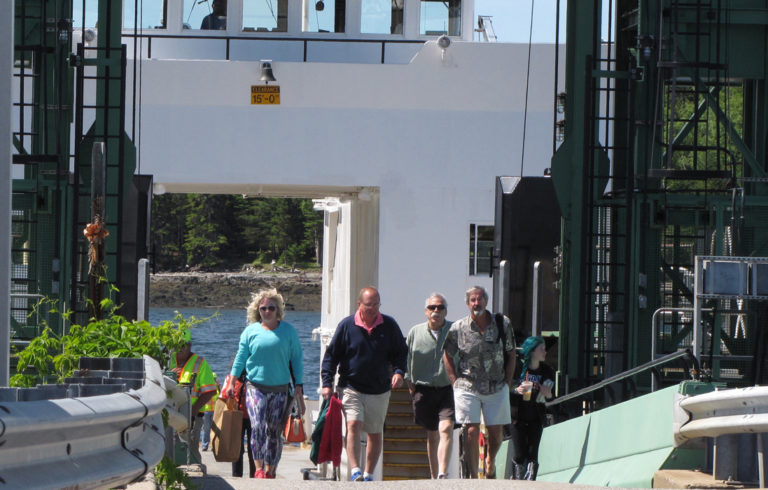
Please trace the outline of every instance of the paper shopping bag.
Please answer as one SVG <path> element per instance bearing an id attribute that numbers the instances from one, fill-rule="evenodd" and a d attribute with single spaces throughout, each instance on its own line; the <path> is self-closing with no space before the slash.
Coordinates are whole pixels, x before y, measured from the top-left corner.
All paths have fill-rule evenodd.
<path id="1" fill-rule="evenodd" d="M 243 417 L 242 412 L 236 408 L 235 401 L 231 399 L 227 400 L 217 399 L 214 409 L 213 421 L 210 436 L 211 444 L 215 460 L 219 462 L 236 462 L 241 454 L 243 437 L 242 434 L 242 425 Z"/>

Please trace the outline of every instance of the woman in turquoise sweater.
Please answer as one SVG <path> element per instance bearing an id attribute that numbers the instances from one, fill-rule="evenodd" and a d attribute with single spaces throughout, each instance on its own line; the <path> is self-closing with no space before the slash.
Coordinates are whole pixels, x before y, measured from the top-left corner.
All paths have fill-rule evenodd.
<path id="1" fill-rule="evenodd" d="M 274 288 L 254 294 L 247 311 L 249 326 L 242 332 L 237 353 L 230 374 L 236 377 L 245 369 L 247 374 L 246 403 L 251 424 L 251 445 L 256 468 L 254 478 L 275 478 L 276 467 L 280 460 L 283 444 L 282 433 L 287 414 L 295 398 L 298 402 L 302 415 L 304 410 L 302 377 L 303 373 L 303 354 L 298 334 L 292 325 L 282 320 L 284 312 L 284 301 Z"/>

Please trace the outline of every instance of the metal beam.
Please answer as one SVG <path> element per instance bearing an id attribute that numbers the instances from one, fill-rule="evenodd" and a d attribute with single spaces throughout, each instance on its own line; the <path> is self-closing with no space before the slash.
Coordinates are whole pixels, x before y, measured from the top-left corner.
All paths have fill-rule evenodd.
<path id="1" fill-rule="evenodd" d="M 0 188 L 6 190 L 0 192 L 0 237 L 4 237 L 0 241 L 0 386 L 8 386 L 10 373 L 10 316 L 11 226 L 11 197 L 12 193 L 11 176 L 11 138 L 12 78 L 13 54 L 14 2 L 10 2 L 10 11 L 8 15 L 4 15 L 0 21 L 0 30 L 7 33 L 0 42 L 0 136 L 0 153 L 3 163 L 0 167 Z"/>
<path id="2" fill-rule="evenodd" d="M 766 177 L 766 172 L 759 164 L 756 157 L 738 133 L 729 118 L 719 106 L 717 102 L 709 91 L 701 90 L 706 86 L 702 80 L 697 78 L 695 82 L 698 89 L 702 91 L 709 106 L 715 113 L 717 117 L 717 121 L 725 128 L 731 141 L 737 148 L 743 156 L 746 162 L 757 177 Z"/>
<path id="3" fill-rule="evenodd" d="M 569 388 L 569 380 L 580 381 L 588 376 L 586 353 L 582 346 L 589 334 L 585 318 L 587 311 L 583 302 L 586 286 L 584 280 L 588 271 L 585 258 L 590 252 L 586 242 L 588 189 L 586 175 L 591 175 L 593 162 L 588 157 L 590 147 L 595 143 L 594 128 L 587 123 L 599 103 L 591 97 L 593 80 L 593 57 L 600 52 L 599 33 L 599 14 L 602 5 L 599 0 L 588 2 L 568 0 L 566 31 L 566 53 L 567 59 L 565 72 L 566 90 L 565 140 L 552 158 L 552 180 L 563 217 L 561 240 L 564 266 L 561 277 L 561 292 L 559 318 L 560 332 L 559 369 L 566 375 L 565 384 Z"/>
<path id="4" fill-rule="evenodd" d="M 727 11 L 727 23 L 730 25 L 754 25 L 763 26 L 768 25 L 768 9 L 762 8 L 741 8 L 728 6 L 723 9 Z M 678 13 L 677 22 L 684 24 L 696 24 L 701 22 L 700 15 L 697 15 L 696 10 L 697 6 L 693 3 L 690 8 L 680 7 L 680 12 Z"/>
<path id="5" fill-rule="evenodd" d="M 686 122 L 678 133 L 669 145 L 669 147 L 673 148 L 679 145 L 690 133 L 694 129 L 697 122 L 706 111 L 708 107 L 708 99 L 706 97 L 698 106 L 694 112 Z M 720 86 L 716 86 L 711 89 L 710 94 L 712 96 L 716 95 L 720 91 Z M 661 161 L 666 161 L 668 149 L 662 155 Z"/>

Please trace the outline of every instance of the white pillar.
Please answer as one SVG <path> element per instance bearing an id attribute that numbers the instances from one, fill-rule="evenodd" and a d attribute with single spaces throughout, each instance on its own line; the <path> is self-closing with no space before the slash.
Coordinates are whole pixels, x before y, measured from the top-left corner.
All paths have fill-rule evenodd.
<path id="1" fill-rule="evenodd" d="M 183 0 L 179 0 L 174 2 L 167 2 L 167 8 L 166 29 L 169 34 L 181 34 L 183 31 Z M 129 5 L 133 6 L 133 0 L 125 0 L 123 4 L 131 3 Z M 193 26 L 193 28 L 199 28 L 199 24 L 198 26 Z"/>
<path id="2" fill-rule="evenodd" d="M 468 42 L 474 41 L 474 30 L 476 26 L 476 15 L 474 11 L 474 0 L 462 0 L 461 5 L 461 39 Z"/>
<path id="3" fill-rule="evenodd" d="M 301 32 L 305 32 L 309 30 L 309 13 L 310 11 L 309 0 L 302 0 L 302 15 Z"/>
<path id="4" fill-rule="evenodd" d="M 360 1 L 346 1 L 345 24 L 345 33 L 347 38 L 359 38 L 361 31 L 361 26 L 362 6 Z"/>
<path id="5" fill-rule="evenodd" d="M 351 217 L 352 231 L 350 239 L 350 267 L 352 303 L 356 309 L 357 296 L 361 288 L 368 286 L 378 287 L 379 239 L 379 189 L 367 188 L 352 202 L 351 210 Z"/>
<path id="6" fill-rule="evenodd" d="M 9 378 L 10 320 L 11 217 L 11 142 L 12 138 L 11 123 L 12 92 L 11 88 L 13 59 L 14 19 L 14 2 L 9 2 L 10 10 L 6 15 L 0 16 L 0 31 L 7 33 L 0 42 L 0 152 L 2 163 L 0 163 L 0 218 L 0 386 L 8 386 Z"/>
<path id="7" fill-rule="evenodd" d="M 227 4 L 227 34 L 231 36 L 237 36 L 242 32 L 243 16 L 243 4 L 239 1 L 229 1 Z"/>
<path id="8" fill-rule="evenodd" d="M 420 0 L 406 0 L 404 7 L 403 34 L 406 39 L 418 39 L 420 32 Z"/>
<path id="9" fill-rule="evenodd" d="M 308 21 L 308 12 L 306 2 L 302 1 L 288 1 L 288 25 L 287 30 L 288 34 L 300 34 L 304 28 L 304 23 Z"/>

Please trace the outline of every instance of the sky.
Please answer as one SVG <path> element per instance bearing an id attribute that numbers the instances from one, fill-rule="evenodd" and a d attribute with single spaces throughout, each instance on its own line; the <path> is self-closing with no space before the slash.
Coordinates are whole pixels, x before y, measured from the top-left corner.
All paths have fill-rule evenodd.
<path id="1" fill-rule="evenodd" d="M 556 12 L 557 0 L 475 0 L 475 19 L 480 15 L 491 15 L 493 26 L 499 42 L 528 43 L 531 27 L 531 10 L 533 4 L 533 18 L 532 41 L 536 43 L 554 43 L 555 39 Z M 560 22 L 560 42 L 564 42 L 565 28 L 565 10 L 566 0 L 560 0 L 561 7 Z"/>

